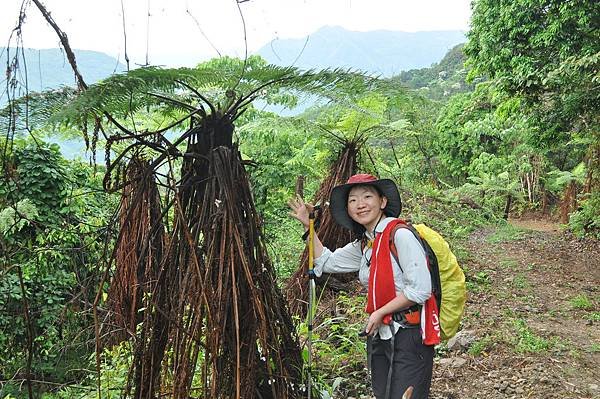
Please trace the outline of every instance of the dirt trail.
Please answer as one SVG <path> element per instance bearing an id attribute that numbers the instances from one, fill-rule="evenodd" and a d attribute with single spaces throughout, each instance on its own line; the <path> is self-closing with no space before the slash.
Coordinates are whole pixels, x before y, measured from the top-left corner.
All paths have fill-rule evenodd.
<path id="1" fill-rule="evenodd" d="M 474 232 L 466 245 L 470 255 L 463 263 L 468 280 L 469 294 L 463 329 L 472 331 L 477 341 L 467 353 L 452 352 L 445 355 L 445 361 L 435 366 L 432 399 L 487 398 L 600 398 L 600 287 L 600 246 L 598 242 L 580 241 L 561 231 L 558 225 L 546 221 L 511 221 L 522 230 L 516 234 L 513 229 L 510 237 L 502 237 L 493 229 Z"/>
<path id="2" fill-rule="evenodd" d="M 561 226 L 557 223 L 552 221 L 536 219 L 509 219 L 510 224 L 519 228 L 526 230 L 531 230 L 540 232 L 557 233 L 561 232 Z"/>

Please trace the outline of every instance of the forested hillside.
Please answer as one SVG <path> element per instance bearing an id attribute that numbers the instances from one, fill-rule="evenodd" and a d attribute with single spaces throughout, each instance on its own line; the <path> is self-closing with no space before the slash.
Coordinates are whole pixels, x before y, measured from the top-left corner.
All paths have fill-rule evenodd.
<path id="1" fill-rule="evenodd" d="M 459 44 L 448 51 L 440 62 L 435 63 L 429 67 L 404 71 L 393 78 L 410 88 L 416 90 L 424 96 L 436 100 L 441 100 L 450 98 L 454 94 L 473 91 L 475 86 L 473 80 L 467 81 L 467 67 L 465 64 L 466 59 L 463 49 L 465 44 Z"/>
<path id="2" fill-rule="evenodd" d="M 313 329 L 307 316 L 307 257 L 302 227 L 289 216 L 288 200 L 296 194 L 322 206 L 316 232 L 331 239 L 330 247 L 353 238 L 349 231 L 333 224 L 328 206 L 332 185 L 341 184 L 352 173 L 365 172 L 391 179 L 400 187 L 403 218 L 426 223 L 444 236 L 463 268 L 469 294 L 457 339 L 437 345 L 431 398 L 598 398 L 600 297 L 598 267 L 600 231 L 600 3 L 545 0 L 513 3 L 475 0 L 466 44 L 454 47 L 427 68 L 409 70 L 386 79 L 342 69 L 305 70 L 296 66 L 270 64 L 258 55 L 243 59 L 220 57 L 189 68 L 142 67 L 97 81 L 82 68 L 76 86 L 18 97 L 25 70 L 13 57 L 6 77 L 12 100 L 0 113 L 2 176 L 0 187 L 0 398 L 305 398 L 310 385 L 312 398 L 371 398 L 364 337 L 358 337 L 366 319 L 363 287 L 353 280 L 337 276 L 318 279 Z M 53 142 L 57 137 L 77 140 L 93 154 L 89 162 L 67 160 Z M 308 98 L 317 104 L 299 115 L 287 118 L 262 109 L 265 103 L 289 108 Z"/>

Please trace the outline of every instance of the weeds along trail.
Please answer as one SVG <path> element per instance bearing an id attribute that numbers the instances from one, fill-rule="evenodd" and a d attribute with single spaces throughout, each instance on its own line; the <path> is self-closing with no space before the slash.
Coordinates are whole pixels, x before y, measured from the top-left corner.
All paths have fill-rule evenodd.
<path id="1" fill-rule="evenodd" d="M 597 242 L 579 240 L 542 222 L 519 225 L 535 228 L 539 231 L 509 225 L 497 228 L 476 231 L 465 244 L 470 255 L 463 262 L 468 283 L 469 293 L 463 329 L 472 331 L 476 339 L 466 353 L 449 352 L 442 357 L 461 358 L 467 361 L 438 364 L 434 371 L 434 398 L 509 398 L 513 397 L 552 398 L 566 397 L 591 398 L 600 396 L 598 385 L 600 377 L 597 367 L 600 362 L 600 333 L 596 327 L 600 321 L 598 260 L 600 256 L 600 247 Z"/>

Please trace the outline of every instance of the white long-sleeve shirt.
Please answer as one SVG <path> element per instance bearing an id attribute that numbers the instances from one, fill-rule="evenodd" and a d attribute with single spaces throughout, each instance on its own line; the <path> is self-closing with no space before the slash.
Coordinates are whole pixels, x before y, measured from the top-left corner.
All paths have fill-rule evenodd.
<path id="1" fill-rule="evenodd" d="M 394 242 L 398 255 L 398 261 L 391 255 L 396 295 L 402 293 L 411 301 L 422 305 L 431 296 L 431 281 L 424 250 L 412 232 L 407 229 L 399 228 L 394 237 Z M 327 248 L 324 248 L 322 254 L 314 260 L 314 271 L 317 277 L 321 276 L 323 272 L 328 273 L 334 273 L 359 272 L 359 280 L 364 286 L 368 287 L 370 261 L 373 249 L 367 246 L 362 250 L 360 241 L 355 241 L 337 249 L 333 252 Z M 374 233 L 381 233 L 393 218 L 387 217 L 379 222 Z M 368 239 L 373 239 L 372 234 L 367 233 Z"/>

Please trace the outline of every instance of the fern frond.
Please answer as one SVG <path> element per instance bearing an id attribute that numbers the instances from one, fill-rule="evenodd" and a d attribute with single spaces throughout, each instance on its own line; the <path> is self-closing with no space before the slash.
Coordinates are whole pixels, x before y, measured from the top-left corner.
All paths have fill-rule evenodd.
<path id="1" fill-rule="evenodd" d="M 97 116 L 110 115 L 114 124 L 117 120 L 123 126 L 133 120 L 138 113 L 146 114 L 151 111 L 167 115 L 183 115 L 193 109 L 207 109 L 213 107 L 221 113 L 229 113 L 233 116 L 258 98 L 269 104 L 278 104 L 288 107 L 294 106 L 300 97 L 319 98 L 350 107 L 356 107 L 355 99 L 366 92 L 375 91 L 387 93 L 400 92 L 404 90 L 392 81 L 381 80 L 357 71 L 341 68 L 303 71 L 297 68 L 269 65 L 259 56 L 252 56 L 247 61 L 226 57 L 215 59 L 191 68 L 180 68 L 168 69 L 157 67 L 146 67 L 115 75 L 92 85 L 85 91 L 76 94 L 74 89 L 65 90 L 62 96 L 52 97 L 53 93 L 43 93 L 36 103 L 29 103 L 29 109 L 36 123 L 78 127 L 93 123 Z M 7 109 L 0 121 L 9 121 Z"/>
<path id="2" fill-rule="evenodd" d="M 40 92 L 32 92 L 27 95 L 11 101 L 5 107 L 0 110 L 0 129 L 4 132 L 14 128 L 15 132 L 22 132 L 26 130 L 37 130 L 48 124 L 49 119 L 58 112 L 70 101 L 76 97 L 76 89 L 67 86 L 57 89 Z"/>

